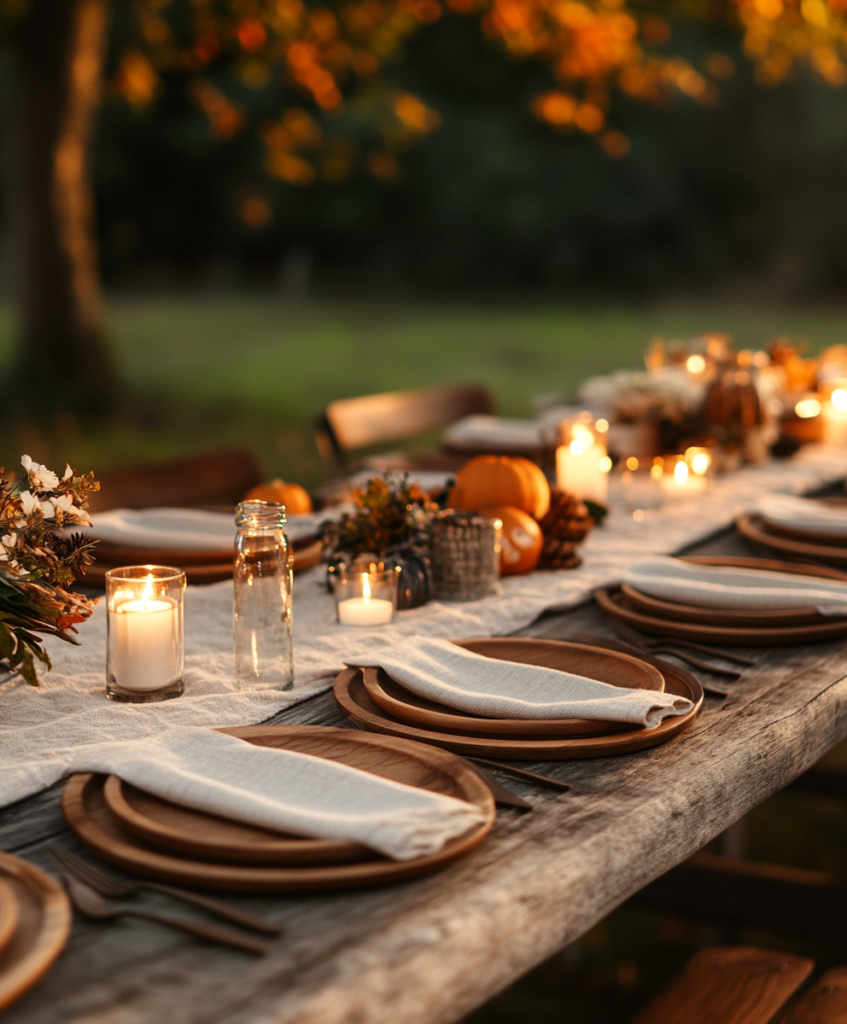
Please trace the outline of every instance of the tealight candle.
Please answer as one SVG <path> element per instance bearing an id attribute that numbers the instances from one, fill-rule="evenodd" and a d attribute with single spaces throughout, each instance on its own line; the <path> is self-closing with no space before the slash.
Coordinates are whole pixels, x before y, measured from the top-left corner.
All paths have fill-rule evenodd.
<path id="1" fill-rule="evenodd" d="M 842 445 L 847 444 L 847 387 L 839 387 L 833 389 L 828 400 L 823 403 L 823 418 L 824 422 L 823 435 L 823 440 L 828 443 Z"/>
<path id="2" fill-rule="evenodd" d="M 396 606 L 397 584 L 400 568 L 396 567 L 382 572 L 366 572 L 347 576 L 341 573 L 335 583 L 335 593 L 337 604 L 337 616 L 340 624 L 351 626 L 377 626 L 390 623 L 393 619 Z"/>
<path id="3" fill-rule="evenodd" d="M 693 447 L 686 450 L 685 455 L 665 458 L 661 482 L 663 490 L 668 494 L 686 496 L 704 492 L 709 486 L 709 474 L 712 467 L 712 458 L 707 449 Z"/>
<path id="4" fill-rule="evenodd" d="M 612 464 L 605 447 L 586 421 L 578 421 L 569 427 L 570 441 L 565 431 L 565 444 L 558 448 L 556 455 L 557 481 L 560 487 L 584 499 L 601 504 L 607 503 L 609 474 Z M 597 428 L 601 422 L 609 430 L 606 421 L 598 421 Z"/>
<path id="5" fill-rule="evenodd" d="M 142 566 L 110 570 L 107 574 L 107 622 L 108 630 L 107 697 L 118 701 L 147 703 L 179 696 L 183 691 L 183 596 L 186 576 L 182 570 L 158 566 Z"/>

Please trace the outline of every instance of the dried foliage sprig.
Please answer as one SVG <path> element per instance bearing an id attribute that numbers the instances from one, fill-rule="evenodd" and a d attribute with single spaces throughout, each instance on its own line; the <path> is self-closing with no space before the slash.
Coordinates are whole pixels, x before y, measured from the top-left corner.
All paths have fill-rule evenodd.
<path id="1" fill-rule="evenodd" d="M 332 557 L 341 553 L 350 556 L 368 553 L 382 557 L 393 553 L 405 546 L 426 548 L 431 514 L 438 508 L 417 485 L 409 484 L 408 475 L 387 474 L 369 480 L 365 489 L 355 491 L 356 513 L 344 515 L 338 522 L 329 522 L 323 525 L 323 549 Z"/>
<path id="2" fill-rule="evenodd" d="M 90 526 L 91 521 L 86 510 L 88 496 L 100 488 L 92 473 L 81 475 L 68 466 L 61 478 L 26 455 L 20 460 L 27 475 L 20 482 L 2 478 L 4 470 L 0 467 L 0 667 L 19 673 L 31 685 L 38 685 L 35 660 L 50 668 L 50 659 L 41 646 L 43 635 L 53 635 L 73 644 L 74 626 L 89 617 L 95 604 L 88 598 L 67 589 L 93 560 L 95 542 L 78 533 L 69 533 L 67 528 L 75 525 Z"/>

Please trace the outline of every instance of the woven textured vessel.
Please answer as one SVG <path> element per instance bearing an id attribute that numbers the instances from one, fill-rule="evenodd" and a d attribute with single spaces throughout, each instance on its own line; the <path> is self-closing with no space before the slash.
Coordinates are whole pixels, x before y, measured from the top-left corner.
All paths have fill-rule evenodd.
<path id="1" fill-rule="evenodd" d="M 460 601 L 476 600 L 496 592 L 499 574 L 500 522 L 472 512 L 446 510 L 433 516 L 431 527 L 430 553 L 433 577 L 433 595 L 436 599 Z"/>

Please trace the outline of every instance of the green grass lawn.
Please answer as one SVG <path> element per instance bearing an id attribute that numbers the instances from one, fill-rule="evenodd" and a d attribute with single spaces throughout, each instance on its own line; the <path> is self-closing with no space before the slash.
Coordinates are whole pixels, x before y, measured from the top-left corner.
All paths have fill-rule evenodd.
<path id="1" fill-rule="evenodd" d="M 768 303 L 745 304 L 701 300 L 640 306 L 617 301 L 581 303 L 533 299 L 486 302 L 316 296 L 296 301 L 262 293 L 240 292 L 112 296 L 107 314 L 116 358 L 127 391 L 115 422 L 98 429 L 82 428 L 68 417 L 49 425 L 17 424 L 3 437 L 0 464 L 14 465 L 22 446 L 40 461 L 69 459 L 79 468 L 101 469 L 117 464 L 181 453 L 219 443 L 247 444 L 257 451 L 267 472 L 314 485 L 326 475 L 314 445 L 310 424 L 322 408 L 333 399 L 384 390 L 470 381 L 485 383 L 492 391 L 503 415 L 530 415 L 533 395 L 572 390 L 588 375 L 641 364 L 642 351 L 653 336 L 682 337 L 713 329 L 733 334 L 739 347 L 759 347 L 776 334 L 808 339 L 813 350 L 847 340 L 847 310 L 820 306 L 780 308 Z M 0 307 L 0 366 L 10 358 L 14 327 L 9 304 Z"/>

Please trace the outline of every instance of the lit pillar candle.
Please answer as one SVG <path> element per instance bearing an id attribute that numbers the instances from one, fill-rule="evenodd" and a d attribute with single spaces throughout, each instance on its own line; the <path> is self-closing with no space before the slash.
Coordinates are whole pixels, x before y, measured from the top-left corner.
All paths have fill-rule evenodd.
<path id="1" fill-rule="evenodd" d="M 573 426 L 572 440 L 557 449 L 557 480 L 560 487 L 582 498 L 600 504 L 606 504 L 608 491 L 608 476 L 611 465 L 605 446 L 596 440 L 592 431 L 584 425 L 578 423 Z"/>
<path id="2" fill-rule="evenodd" d="M 823 414 L 824 423 L 823 440 L 828 443 L 842 445 L 847 444 L 847 389 L 840 387 L 832 390 L 829 401 L 823 403 Z"/>
<path id="3" fill-rule="evenodd" d="M 364 573 L 362 577 L 362 596 L 349 598 L 339 601 L 337 607 L 339 623 L 344 625 L 361 626 L 383 625 L 392 622 L 394 610 L 393 601 L 372 597 L 368 574 Z"/>
<path id="4" fill-rule="evenodd" d="M 114 671 L 119 686 L 130 690 L 154 690 L 169 685 L 178 675 L 178 621 L 176 604 L 169 599 L 146 599 L 130 600 L 118 605 L 115 612 L 116 652 Z"/>
<path id="5" fill-rule="evenodd" d="M 185 587 L 184 570 L 159 566 L 136 566 L 110 570 L 106 575 L 108 636 L 107 641 L 107 695 L 110 699 L 133 703 L 150 703 L 179 696 L 183 691 L 183 599 Z"/>

